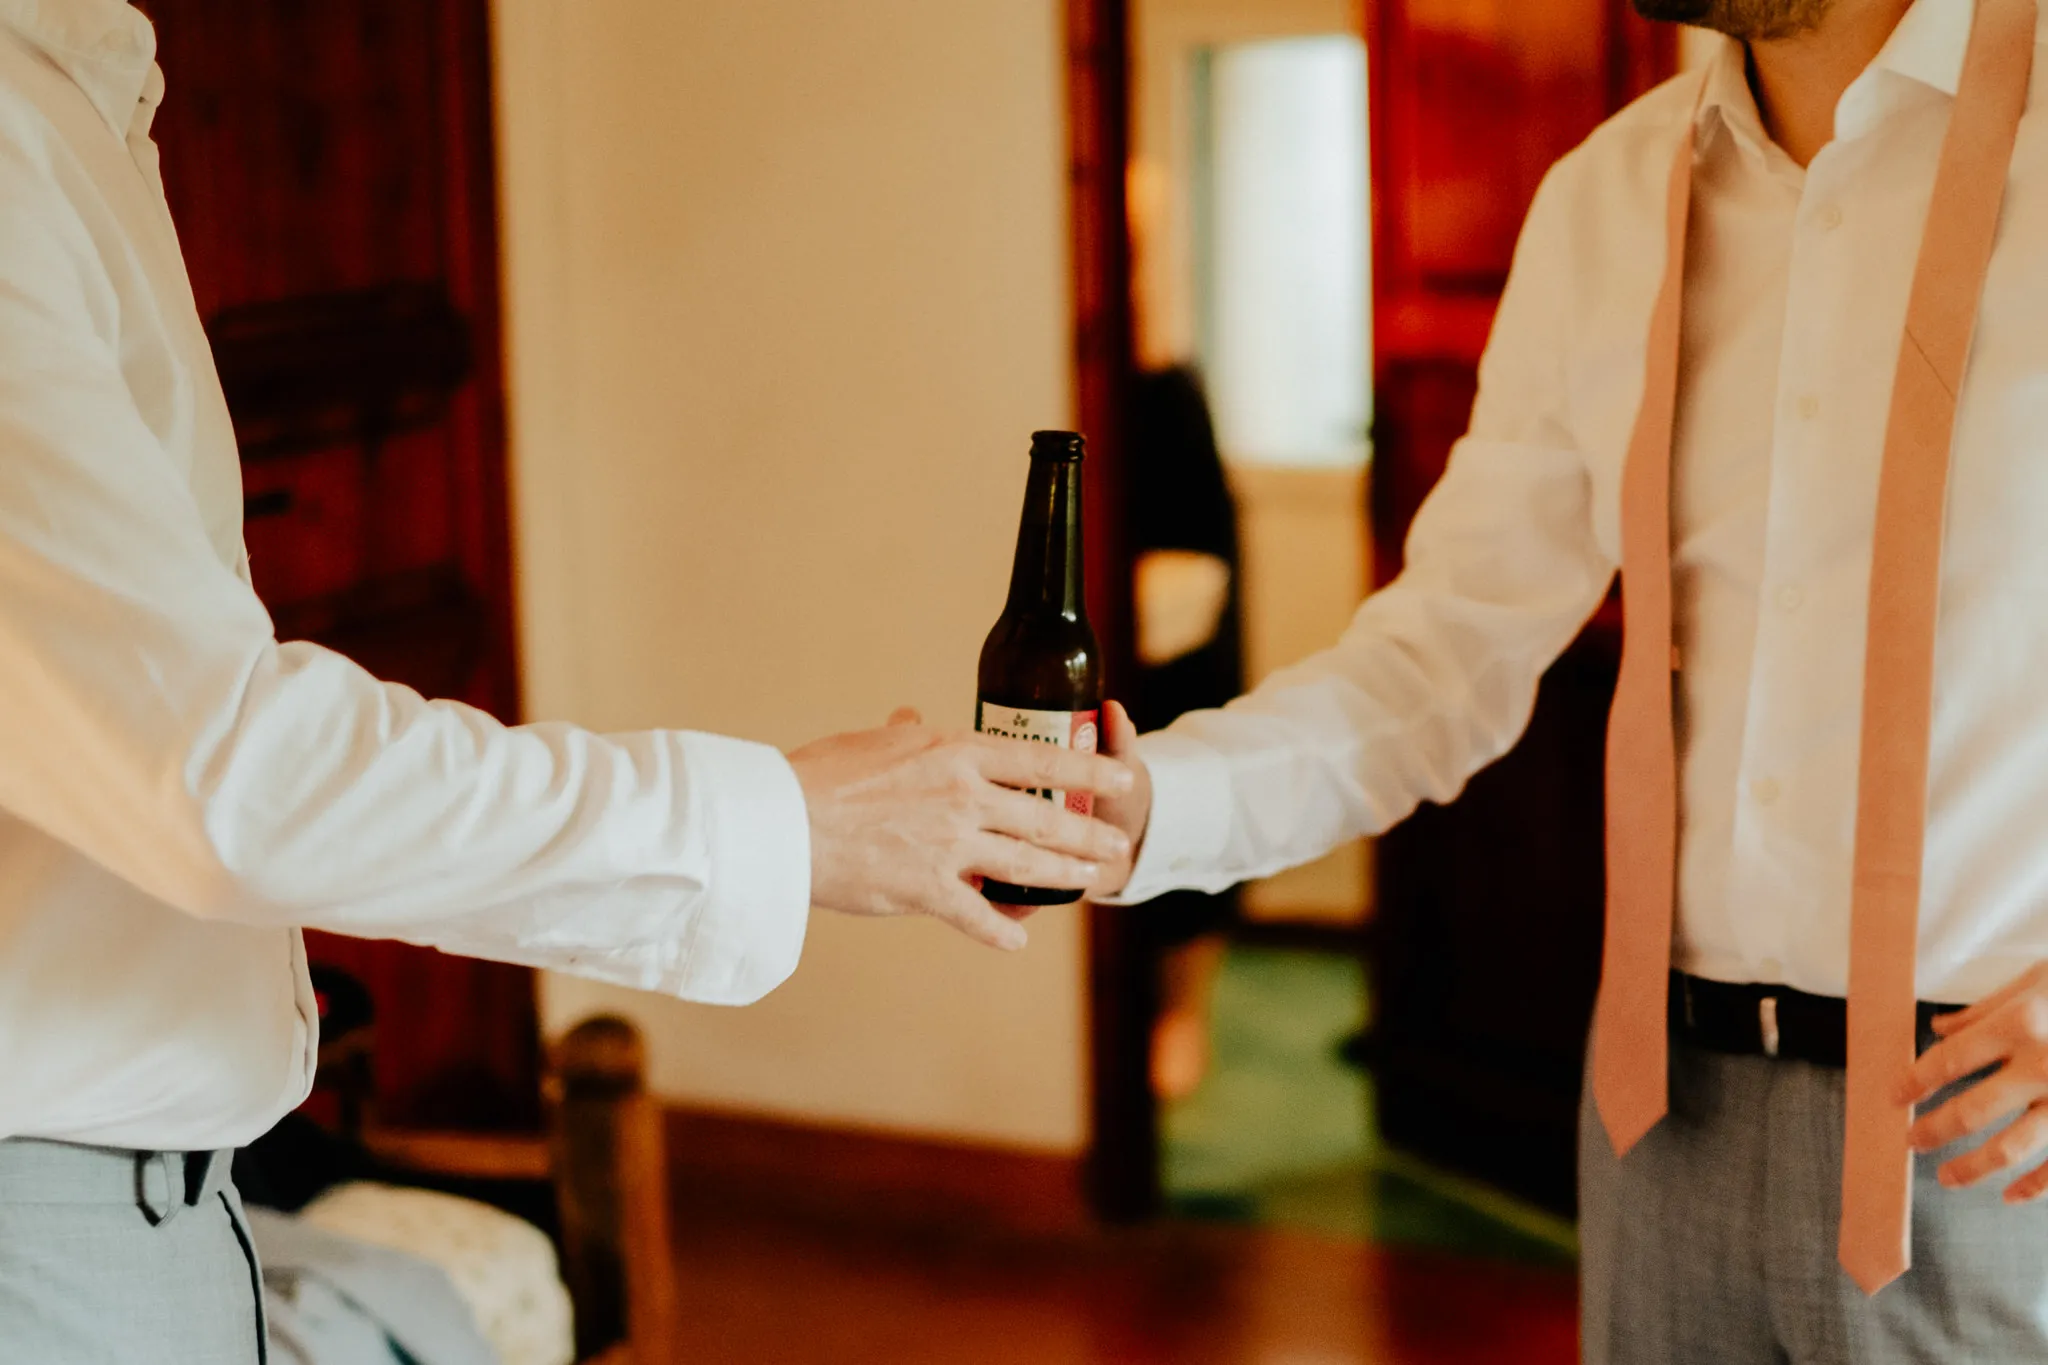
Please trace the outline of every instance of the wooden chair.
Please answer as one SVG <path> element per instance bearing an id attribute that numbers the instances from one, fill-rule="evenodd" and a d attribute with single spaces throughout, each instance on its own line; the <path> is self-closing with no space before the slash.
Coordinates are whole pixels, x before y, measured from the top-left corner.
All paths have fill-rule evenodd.
<path id="1" fill-rule="evenodd" d="M 678 1359 L 677 1322 L 669 1228 L 668 1172 L 661 1112 L 645 1090 L 645 1048 L 634 1024 L 614 1016 L 597 1016 L 575 1027 L 554 1049 L 544 1083 L 546 1134 L 532 1136 L 410 1130 L 381 1126 L 366 1112 L 358 1134 L 363 1143 L 385 1167 L 431 1179 L 550 1182 L 555 1190 L 562 1274 L 574 1306 L 577 1356 L 582 1365 L 669 1365 Z"/>

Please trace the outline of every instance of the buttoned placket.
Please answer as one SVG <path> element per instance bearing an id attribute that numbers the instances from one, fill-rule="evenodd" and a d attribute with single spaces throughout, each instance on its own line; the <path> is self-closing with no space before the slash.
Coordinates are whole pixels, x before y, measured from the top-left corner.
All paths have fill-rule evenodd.
<path id="1" fill-rule="evenodd" d="M 1795 655 L 1796 624 L 1781 604 L 1798 602 L 1804 593 L 1794 582 L 1777 582 L 1774 549 L 1784 543 L 1798 517 L 1796 465 L 1819 439 L 1819 400 L 1810 386 L 1813 339 L 1799 333 L 1819 319 L 1802 296 L 1827 289 L 1827 281 L 1813 276 L 1807 189 L 1812 176 L 1768 139 L 1752 107 L 1722 112 L 1723 136 L 1706 154 L 1740 157 L 1744 174 L 1765 179 L 1774 190 L 1798 201 L 1793 215 L 1790 281 L 1776 382 L 1760 580 L 1737 792 L 1730 835 L 1733 841 L 1726 890 L 1738 908 L 1768 905 L 1766 886 L 1783 855 L 1781 808 L 1788 798 L 1777 698 L 1786 689 L 1772 686 L 1772 675 L 1782 674 Z M 1783 916 L 1733 912 L 1729 916 L 1742 955 L 1763 982 L 1781 981 L 1788 950 Z"/>
<path id="2" fill-rule="evenodd" d="M 1802 172 L 1777 148 L 1767 152 L 1771 172 L 1797 193 L 1772 425 L 1769 483 L 1728 882 L 1730 921 L 1759 981 L 1782 982 L 1784 962 L 1802 956 L 1792 936 L 1817 907 L 1781 905 L 1786 884 L 1811 884 L 1807 801 L 1793 775 L 1811 768 L 1800 760 L 1814 737 L 1853 718 L 1861 700 L 1862 622 L 1867 592 L 1869 524 L 1843 507 L 1874 510 L 1881 432 L 1872 422 L 1882 407 L 1847 409 L 1842 395 L 1859 391 L 1863 320 L 1882 315 L 1885 335 L 1895 338 L 1918 234 L 1888 223 L 1880 239 L 1899 242 L 1896 278 L 1871 279 L 1873 259 L 1855 250 L 1880 230 L 1850 221 L 1847 205 L 1869 201 L 1873 157 L 1898 155 L 1896 120 L 1908 99 L 1941 97 L 1892 73 L 1874 69 L 1854 82 L 1838 106 L 1837 135 Z M 1871 290 L 1896 288 L 1896 306 L 1873 307 Z M 1831 895 L 1845 930 L 1848 886 Z"/>

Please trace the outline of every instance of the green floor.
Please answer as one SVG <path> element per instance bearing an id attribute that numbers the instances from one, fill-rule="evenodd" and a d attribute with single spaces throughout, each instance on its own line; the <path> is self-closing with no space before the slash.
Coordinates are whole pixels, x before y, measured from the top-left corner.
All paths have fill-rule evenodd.
<path id="1" fill-rule="evenodd" d="M 1553 1263 L 1570 1262 L 1576 1251 L 1569 1223 L 1382 1146 L 1372 1132 L 1370 1082 L 1340 1059 L 1338 1045 L 1359 1027 L 1364 1008 L 1364 978 L 1358 960 L 1335 954 L 1234 946 L 1226 959 L 1215 994 L 1213 1067 L 1201 1090 L 1163 1115 L 1164 1178 L 1171 1207 L 1182 1216 L 1294 1227 L 1385 1243 L 1423 1246 L 1478 1256 Z"/>

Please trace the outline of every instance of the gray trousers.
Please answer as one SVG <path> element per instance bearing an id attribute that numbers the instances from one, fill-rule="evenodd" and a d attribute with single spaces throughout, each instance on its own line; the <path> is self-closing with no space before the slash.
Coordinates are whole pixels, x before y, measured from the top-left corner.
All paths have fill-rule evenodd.
<path id="1" fill-rule="evenodd" d="M 0 1361 L 7 1365 L 262 1365 L 265 1355 L 257 1266 L 238 1197 L 229 1178 L 230 1153 L 138 1153 L 17 1139 L 0 1142 Z"/>
<path id="2" fill-rule="evenodd" d="M 1890 1365 L 1907 1362 L 1968 1362 L 1975 1365 L 2048 1361 L 2048 1207 L 2007 1207 L 2000 1200 L 2003 1179 L 1969 1191 L 1942 1189 L 1933 1173 L 1971 1142 L 1915 1158 L 1912 1269 L 1873 1298 L 1866 1298 L 1837 1264 L 1844 1073 L 1802 1062 L 1721 1055 L 1674 1044 L 1671 1054 L 1671 1112 L 1625 1159 L 1617 1160 L 1588 1098 L 1581 1118 L 1582 1345 L 1587 1365 Z"/>

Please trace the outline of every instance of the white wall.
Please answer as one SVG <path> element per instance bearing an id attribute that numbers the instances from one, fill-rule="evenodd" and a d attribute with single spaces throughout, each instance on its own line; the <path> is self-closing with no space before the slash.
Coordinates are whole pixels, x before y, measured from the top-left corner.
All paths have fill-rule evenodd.
<path id="1" fill-rule="evenodd" d="M 1198 347 L 1194 291 L 1194 232 L 1188 186 L 1192 178 L 1193 102 L 1189 65 L 1194 52 L 1203 47 L 1281 37 L 1364 32 L 1363 0 L 1133 0 L 1133 152 L 1160 203 L 1139 262 L 1140 346 L 1149 361 L 1159 363 L 1191 357 Z"/>
<path id="2" fill-rule="evenodd" d="M 1371 415 L 1371 304 L 1366 52 L 1358 35 L 1342 32 L 1264 40 L 1217 49 L 1210 64 L 1210 255 L 1203 283 L 1212 317 L 1202 347 L 1219 439 L 1239 462 L 1349 467 L 1364 463 Z"/>
<path id="3" fill-rule="evenodd" d="M 667 725 L 718 730 L 790 746 L 826 731 L 874 724 L 903 702 L 954 725 L 970 722 L 976 652 L 1003 594 L 1031 429 L 1071 419 L 1061 38 L 1057 0 L 866 0 L 495 0 L 508 342 L 523 657 L 529 713 L 613 728 Z M 1085 1143 L 1082 953 L 1075 915 L 1041 914 L 1025 954 L 1002 957 L 925 923 L 858 923 L 817 915 L 798 975 L 760 1007 L 728 1012 L 550 979 L 544 1016 L 556 1029 L 598 1006 L 629 1011 L 651 1032 L 654 1084 L 667 1097 L 714 1106 L 1072 1151 Z"/>

